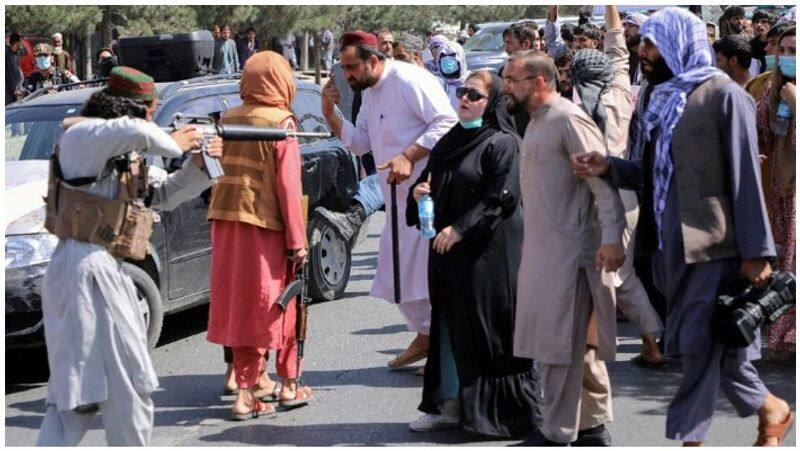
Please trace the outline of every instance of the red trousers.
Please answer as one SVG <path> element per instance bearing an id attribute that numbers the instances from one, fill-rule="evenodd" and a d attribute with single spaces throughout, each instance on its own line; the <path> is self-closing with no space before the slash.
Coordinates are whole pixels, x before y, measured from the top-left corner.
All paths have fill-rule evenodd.
<path id="1" fill-rule="evenodd" d="M 268 348 L 250 347 L 235 347 L 231 347 L 233 355 L 233 366 L 236 376 L 238 388 L 248 388 L 257 384 L 260 372 L 266 370 L 264 356 Z M 276 352 L 276 372 L 281 379 L 294 379 L 298 377 L 297 358 L 297 342 L 294 333 L 289 333 L 284 335 L 283 347 Z M 296 300 L 291 302 L 288 310 L 294 310 Z"/>

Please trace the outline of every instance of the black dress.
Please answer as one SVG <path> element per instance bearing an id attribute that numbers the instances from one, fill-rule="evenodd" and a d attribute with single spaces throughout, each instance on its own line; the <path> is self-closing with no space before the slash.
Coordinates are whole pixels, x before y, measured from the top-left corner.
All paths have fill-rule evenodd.
<path id="1" fill-rule="evenodd" d="M 439 349 L 439 315 L 445 315 L 458 375 L 462 425 L 466 430 L 487 435 L 506 437 L 522 437 L 534 432 L 540 421 L 538 373 L 533 360 L 513 357 L 513 343 L 517 280 L 523 236 L 523 222 L 520 201 L 519 174 L 519 142 L 513 131 L 505 132 L 495 122 L 469 131 L 458 124 L 433 148 L 428 165 L 414 185 L 426 181 L 430 172 L 436 232 L 452 225 L 464 238 L 443 255 L 430 250 L 428 271 L 430 298 L 432 307 L 431 340 L 425 371 L 423 398 L 418 410 L 428 413 L 438 413 L 440 372 Z M 409 225 L 419 225 L 416 202 L 410 193 L 406 217 Z M 490 104 L 505 113 L 505 105 L 498 98 L 500 88 Z"/>

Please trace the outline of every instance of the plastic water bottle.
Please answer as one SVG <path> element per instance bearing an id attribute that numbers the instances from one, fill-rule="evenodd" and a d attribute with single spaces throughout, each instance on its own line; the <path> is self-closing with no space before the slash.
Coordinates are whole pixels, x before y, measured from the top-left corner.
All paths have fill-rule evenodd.
<path id="1" fill-rule="evenodd" d="M 436 234 L 434 227 L 434 203 L 430 195 L 425 195 L 418 201 L 418 215 L 420 220 L 421 230 L 421 234 L 424 239 L 432 239 Z"/>
<path id="2" fill-rule="evenodd" d="M 789 130 L 789 125 L 792 115 L 790 107 L 784 100 L 779 103 L 778 109 L 776 115 L 777 116 L 775 121 L 772 125 L 773 132 L 779 136 L 786 136 Z"/>

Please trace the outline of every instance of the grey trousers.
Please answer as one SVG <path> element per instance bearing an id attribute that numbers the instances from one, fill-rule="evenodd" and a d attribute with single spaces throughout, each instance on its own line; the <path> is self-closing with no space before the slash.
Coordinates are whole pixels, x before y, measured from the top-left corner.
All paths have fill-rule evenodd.
<path id="1" fill-rule="evenodd" d="M 743 418 L 755 414 L 763 403 L 768 391 L 760 378 L 756 369 L 750 361 L 744 360 L 734 351 L 729 350 L 719 343 L 715 343 L 707 355 L 682 355 L 683 375 L 678 391 L 669 406 L 667 416 L 666 437 L 673 440 L 690 441 L 703 441 L 708 431 L 715 408 L 718 389 L 720 389 L 731 403 L 739 416 Z"/>
<path id="2" fill-rule="evenodd" d="M 617 272 L 622 284 L 615 289 L 617 305 L 622 313 L 633 323 L 640 335 L 651 334 L 657 334 L 663 329 L 663 325 L 656 311 L 650 302 L 648 295 L 642 283 L 636 274 L 634 267 L 635 231 L 639 216 L 638 201 L 633 191 L 620 190 L 619 193 L 626 211 L 626 227 L 623 232 L 623 243 L 625 251 L 625 261 L 623 265 Z"/>
<path id="3" fill-rule="evenodd" d="M 77 446 L 91 426 L 96 413 L 101 413 L 108 446 L 148 446 L 153 428 L 154 407 L 149 394 L 141 394 L 136 392 L 129 378 L 125 372 L 121 362 L 111 360 L 112 364 L 107 365 L 108 398 L 87 411 L 81 412 L 74 410 L 58 410 L 56 405 L 49 404 L 38 435 L 37 446 Z"/>
<path id="4" fill-rule="evenodd" d="M 609 422 L 613 420 L 610 382 L 605 363 L 597 359 L 595 350 L 587 345 L 587 331 L 591 310 L 591 298 L 588 280 L 584 271 L 580 271 L 576 291 L 576 302 L 574 314 L 574 327 L 571 365 L 559 365 L 541 364 L 540 373 L 543 392 L 544 414 L 540 429 L 542 434 L 551 441 L 565 444 L 576 440 L 578 431 Z"/>

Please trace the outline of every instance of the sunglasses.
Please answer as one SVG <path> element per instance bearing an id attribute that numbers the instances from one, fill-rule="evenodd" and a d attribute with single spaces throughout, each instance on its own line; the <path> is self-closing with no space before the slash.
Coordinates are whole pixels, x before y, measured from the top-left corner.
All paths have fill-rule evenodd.
<path id="1" fill-rule="evenodd" d="M 473 102 L 478 101 L 484 98 L 488 98 L 488 96 L 478 91 L 473 88 L 465 87 L 459 87 L 456 91 L 457 98 L 461 99 L 460 98 L 466 95 L 468 100 Z"/>

